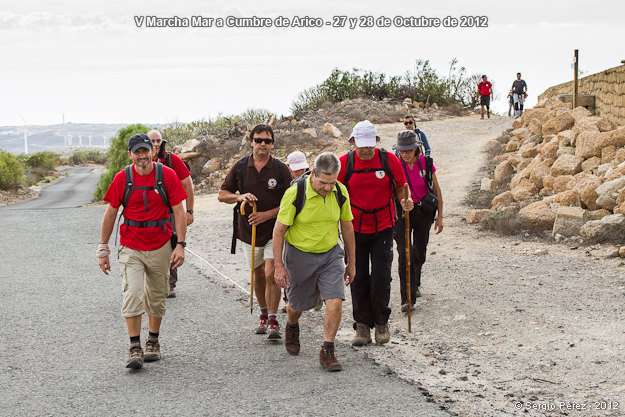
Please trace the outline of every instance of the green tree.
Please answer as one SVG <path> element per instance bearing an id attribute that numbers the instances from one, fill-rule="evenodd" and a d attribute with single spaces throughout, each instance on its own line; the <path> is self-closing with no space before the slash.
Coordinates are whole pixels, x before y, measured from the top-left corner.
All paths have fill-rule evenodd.
<path id="1" fill-rule="evenodd" d="M 8 152 L 0 151 L 0 189 L 6 189 L 13 188 L 20 184 L 23 174 L 23 170 L 22 166 L 16 157 Z"/>
<path id="2" fill-rule="evenodd" d="M 139 133 L 147 133 L 150 127 L 140 124 L 133 124 L 119 130 L 113 139 L 108 152 L 108 171 L 101 176 L 97 189 L 94 194 L 97 199 L 102 199 L 106 193 L 116 174 L 125 168 L 124 167 L 132 162 L 127 153 L 128 140 L 133 135 Z"/>

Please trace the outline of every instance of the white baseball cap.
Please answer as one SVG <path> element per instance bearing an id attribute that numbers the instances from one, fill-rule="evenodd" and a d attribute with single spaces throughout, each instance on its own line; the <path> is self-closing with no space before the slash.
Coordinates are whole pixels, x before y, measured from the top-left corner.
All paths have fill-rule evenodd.
<path id="1" fill-rule="evenodd" d="M 358 148 L 365 147 L 375 147 L 377 140 L 377 132 L 375 127 L 369 120 L 365 120 L 359 122 L 355 125 L 349 139 L 354 138 L 355 144 Z"/>
<path id="2" fill-rule="evenodd" d="M 308 164 L 305 156 L 303 152 L 298 151 L 294 151 L 287 156 L 287 164 L 291 170 L 295 171 L 303 169 L 309 169 L 309 164 Z"/>

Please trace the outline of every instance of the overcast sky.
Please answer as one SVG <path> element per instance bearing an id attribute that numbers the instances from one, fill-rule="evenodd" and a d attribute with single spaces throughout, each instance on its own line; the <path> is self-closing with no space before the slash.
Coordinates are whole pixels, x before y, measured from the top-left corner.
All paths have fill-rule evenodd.
<path id="1" fill-rule="evenodd" d="M 487 73 L 499 97 L 495 104 L 495 110 L 507 111 L 505 95 L 519 70 L 528 84 L 530 106 L 547 87 L 572 79 L 571 63 L 574 48 L 580 49 L 580 68 L 590 74 L 617 66 L 625 57 L 624 26 L 625 4 L 622 0 L 602 1 L 474 1 L 446 0 L 433 2 L 383 1 L 326 1 L 302 2 L 214 1 L 134 1 L 58 1 L 52 2 L 3 0 L 0 12 L 0 125 L 21 125 L 23 117 L 27 124 L 60 124 L 63 113 L 70 122 L 151 123 L 189 121 L 261 107 L 286 116 L 297 93 L 324 80 L 335 66 L 346 71 L 354 67 L 399 75 L 412 68 L 417 58 L 428 59 L 441 74 L 447 74 L 449 62 L 455 57 L 471 73 Z M 284 28 L 138 28 L 133 17 L 147 15 L 162 17 L 199 15 L 207 17 L 248 16 L 277 17 L 310 16 L 332 21 L 332 16 L 440 17 L 488 16 L 488 28 Z"/>

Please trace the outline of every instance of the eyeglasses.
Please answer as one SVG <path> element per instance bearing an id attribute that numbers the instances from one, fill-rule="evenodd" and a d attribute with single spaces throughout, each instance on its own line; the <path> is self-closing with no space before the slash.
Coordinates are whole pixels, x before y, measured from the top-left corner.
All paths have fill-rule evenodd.
<path id="1" fill-rule="evenodd" d="M 256 137 L 252 139 L 254 142 L 260 144 L 260 143 L 271 144 L 275 141 L 274 140 L 270 138 L 258 138 Z"/>
<path id="2" fill-rule="evenodd" d="M 410 125 L 414 124 L 414 121 L 409 121 L 411 122 L 404 122 L 404 125 Z"/>

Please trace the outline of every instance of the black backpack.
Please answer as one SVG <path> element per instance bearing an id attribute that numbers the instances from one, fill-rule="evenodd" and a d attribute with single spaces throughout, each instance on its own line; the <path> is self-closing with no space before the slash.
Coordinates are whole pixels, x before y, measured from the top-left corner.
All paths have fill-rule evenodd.
<path id="1" fill-rule="evenodd" d="M 125 179 L 126 183 L 123 196 L 122 205 L 126 208 L 133 190 L 144 190 L 143 196 L 146 213 L 148 211 L 147 196 L 147 190 L 155 190 L 159 195 L 171 214 L 172 209 L 169 203 L 167 192 L 164 182 L 163 173 L 163 165 L 157 161 L 154 165 L 155 185 L 150 187 L 142 186 L 134 186 L 132 167 L 132 165 L 125 166 Z M 136 227 L 152 227 L 164 225 L 169 222 L 169 218 L 156 221 L 150 221 L 140 222 L 124 218 L 124 224 Z"/>
<path id="2" fill-rule="evenodd" d="M 310 174 L 306 173 L 301 176 L 294 180 L 293 180 L 291 184 L 296 184 L 297 188 L 296 193 L 296 197 L 292 204 L 295 206 L 295 212 L 294 219 L 302 210 L 304 206 L 306 199 L 306 193 L 307 179 Z M 335 185 L 337 202 L 340 210 L 344 205 L 348 198 L 343 195 L 342 191 L 337 182 Z"/>
<path id="3" fill-rule="evenodd" d="M 244 194 L 243 179 L 243 172 L 248 162 L 250 156 L 248 154 L 237 162 L 235 170 L 235 184 L 237 184 L 237 189 L 240 194 Z M 277 184 L 276 189 L 284 191 L 287 188 L 284 184 L 284 179 L 288 168 L 285 164 L 274 157 L 274 169 L 276 174 Z M 233 210 L 233 232 L 231 246 L 231 254 L 236 254 L 236 243 L 238 232 L 238 217 L 240 212 L 241 202 L 237 202 Z"/>
<path id="4" fill-rule="evenodd" d="M 172 164 L 172 156 L 171 158 L 172 153 L 171 151 L 167 151 L 165 154 L 165 161 L 166 159 L 165 165 L 170 168 L 173 169 Z M 186 167 L 189 171 L 191 170 L 190 166 L 187 162 L 183 160 L 183 162 Z"/>
<path id="5" fill-rule="evenodd" d="M 388 207 L 389 213 L 391 213 L 391 206 L 396 198 L 396 182 L 391 171 L 388 159 L 388 155 L 386 150 L 382 148 L 379 148 L 379 155 L 382 167 L 381 167 L 391 182 L 393 190 L 391 198 L 387 204 L 380 208 L 372 210 L 366 210 L 354 205 L 352 201 L 351 206 L 366 214 L 374 214 Z M 381 168 L 371 168 L 358 170 L 354 170 L 355 160 L 355 150 L 350 150 L 347 155 L 346 171 L 343 183 L 347 188 L 348 182 L 354 173 L 369 173 L 379 171 Z M 362 225 L 362 220 L 363 216 L 361 215 L 360 220 L 359 231 Z M 376 225 L 375 229 L 377 234 L 377 214 L 375 218 Z"/>

